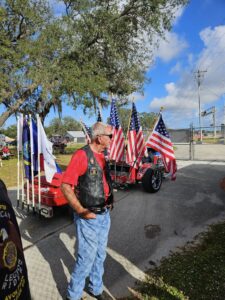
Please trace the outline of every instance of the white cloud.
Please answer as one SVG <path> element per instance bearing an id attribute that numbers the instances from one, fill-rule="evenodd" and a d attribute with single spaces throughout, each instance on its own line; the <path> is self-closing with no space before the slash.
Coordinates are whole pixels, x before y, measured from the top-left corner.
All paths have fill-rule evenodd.
<path id="1" fill-rule="evenodd" d="M 187 60 L 190 69 L 183 69 L 182 75 L 179 82 L 167 83 L 165 86 L 166 96 L 159 98 L 158 97 L 154 98 L 150 104 L 150 108 L 157 112 L 161 106 L 165 107 L 165 111 L 170 112 L 172 119 L 176 119 L 176 125 L 172 120 L 170 126 L 177 127 L 180 121 L 183 125 L 185 121 L 187 125 L 194 121 L 195 125 L 198 125 L 198 100 L 197 85 L 192 68 L 196 70 L 205 70 L 204 77 L 201 81 L 200 92 L 200 97 L 202 110 L 206 109 L 214 105 L 219 105 L 218 101 L 225 93 L 225 26 L 220 26 L 213 28 L 207 28 L 200 32 L 200 37 L 204 43 L 204 47 L 202 51 L 199 55 L 197 61 L 193 61 L 194 57 L 190 54 Z M 217 110 L 217 125 L 222 122 L 223 113 L 221 113 L 221 108 Z M 179 63 L 173 68 L 178 70 Z"/>
<path id="2" fill-rule="evenodd" d="M 160 39 L 159 42 L 159 46 L 156 53 L 156 57 L 160 58 L 161 59 L 165 62 L 168 62 L 178 56 L 182 51 L 188 47 L 188 43 L 181 37 L 180 37 L 175 33 L 171 32 L 167 32 L 165 36 L 165 39 Z"/>
<path id="3" fill-rule="evenodd" d="M 171 74 L 173 74 L 180 73 L 182 69 L 181 63 L 179 62 L 178 62 L 171 68 L 170 73 Z"/>

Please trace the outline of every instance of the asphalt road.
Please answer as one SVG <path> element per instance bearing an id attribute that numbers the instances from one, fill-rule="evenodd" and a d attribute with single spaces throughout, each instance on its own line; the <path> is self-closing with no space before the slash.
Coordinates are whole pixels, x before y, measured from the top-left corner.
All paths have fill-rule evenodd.
<path id="1" fill-rule="evenodd" d="M 179 161 L 179 169 L 175 183 L 165 178 L 160 191 L 155 194 L 148 194 L 143 191 L 141 185 L 136 186 L 115 192 L 116 200 L 115 207 L 111 214 L 112 222 L 108 245 L 104 279 L 105 286 L 109 293 L 116 298 L 129 295 L 128 287 L 134 286 L 135 281 L 143 279 L 145 271 L 153 264 L 158 263 L 163 256 L 167 256 L 171 250 L 175 250 L 194 238 L 196 234 L 206 229 L 208 224 L 224 219 L 225 215 L 225 193 L 220 189 L 218 184 L 221 178 L 225 176 L 225 163 L 189 162 Z M 66 209 L 61 209 L 57 211 L 52 219 L 39 218 L 20 209 L 15 208 L 23 240 L 23 244 L 28 267 L 31 289 L 34 300 L 46 299 L 53 300 L 65 298 L 67 283 L 74 264 L 74 248 L 75 244 L 74 227 Z M 11 199 L 15 205 L 15 191 L 9 191 Z"/>

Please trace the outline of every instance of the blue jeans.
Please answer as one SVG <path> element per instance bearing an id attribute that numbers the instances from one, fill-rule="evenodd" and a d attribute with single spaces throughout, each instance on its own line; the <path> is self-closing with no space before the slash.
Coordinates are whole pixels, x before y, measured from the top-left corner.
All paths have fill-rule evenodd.
<path id="1" fill-rule="evenodd" d="M 85 286 L 85 280 L 89 275 L 89 290 L 92 294 L 97 295 L 101 294 L 103 290 L 103 284 L 102 277 L 104 272 L 104 268 L 103 264 L 106 257 L 106 248 L 108 239 L 108 235 L 110 227 L 110 218 L 109 209 L 105 213 L 101 214 L 96 214 L 96 219 L 90 219 L 88 220 L 80 218 L 77 214 L 74 214 L 74 221 L 76 226 L 77 242 L 77 257 L 74 269 L 71 275 L 71 279 L 68 287 L 67 296 L 70 300 L 79 300 L 82 296 L 83 290 Z"/>

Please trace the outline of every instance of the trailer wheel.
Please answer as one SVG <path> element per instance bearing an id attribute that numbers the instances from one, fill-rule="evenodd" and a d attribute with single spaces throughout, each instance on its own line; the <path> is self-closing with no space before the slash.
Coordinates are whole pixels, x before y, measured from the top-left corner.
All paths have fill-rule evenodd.
<path id="1" fill-rule="evenodd" d="M 145 173 L 142 179 L 142 184 L 145 191 L 149 193 L 154 193 L 158 192 L 161 186 L 162 182 L 162 173 L 160 170 L 156 169 L 148 169 Z"/>

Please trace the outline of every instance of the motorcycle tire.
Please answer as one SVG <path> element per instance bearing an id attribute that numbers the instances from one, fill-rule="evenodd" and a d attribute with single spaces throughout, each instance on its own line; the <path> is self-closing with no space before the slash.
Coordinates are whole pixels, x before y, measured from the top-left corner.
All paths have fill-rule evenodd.
<path id="1" fill-rule="evenodd" d="M 142 179 L 142 185 L 145 191 L 149 193 L 155 193 L 159 191 L 161 187 L 162 181 L 162 173 L 160 170 L 156 169 L 148 169 L 145 173 Z"/>

